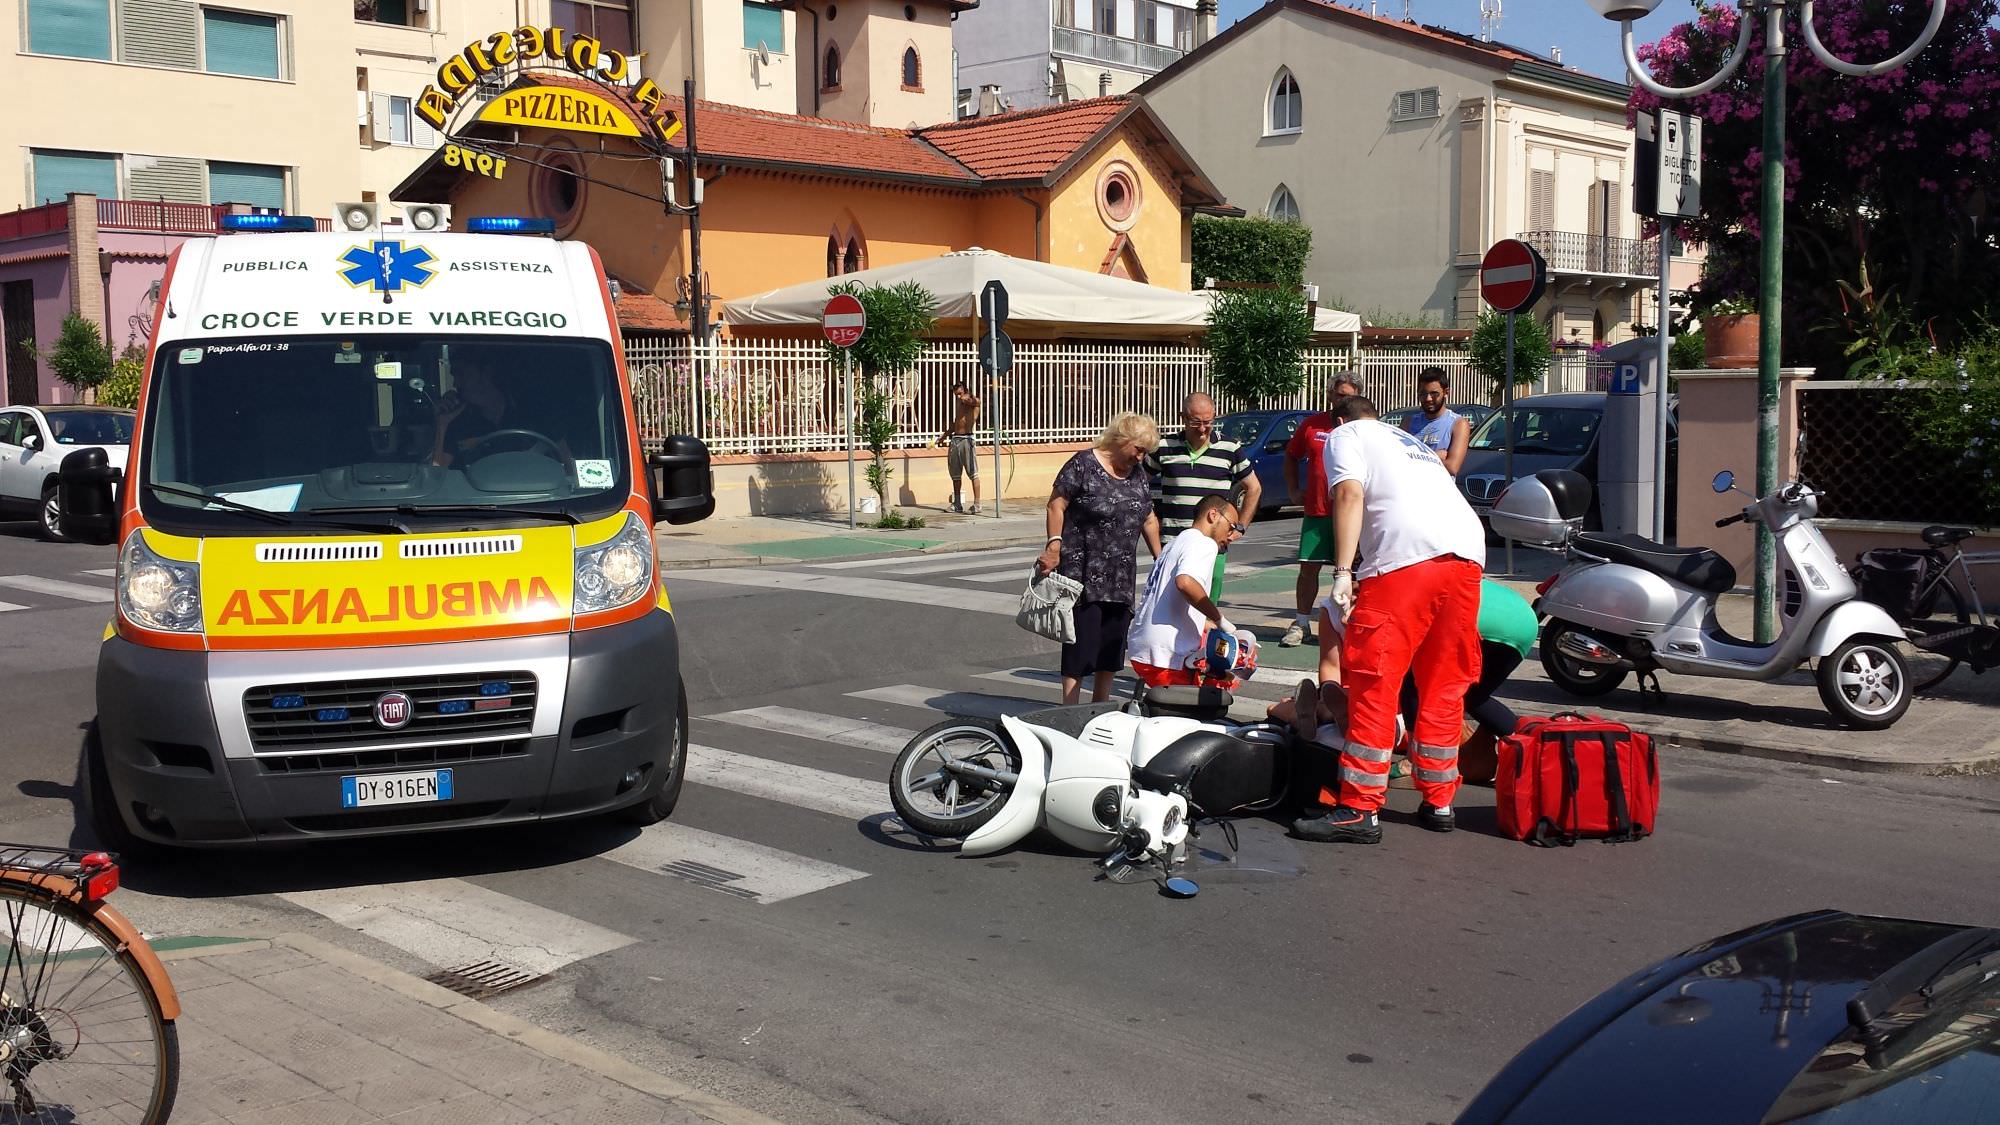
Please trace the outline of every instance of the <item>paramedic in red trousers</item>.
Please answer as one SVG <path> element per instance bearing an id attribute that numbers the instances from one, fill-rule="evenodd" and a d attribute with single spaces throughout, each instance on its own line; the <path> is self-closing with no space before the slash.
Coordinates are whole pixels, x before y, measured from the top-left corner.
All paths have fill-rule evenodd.
<path id="1" fill-rule="evenodd" d="M 1346 622 L 1341 658 L 1350 705 L 1335 791 L 1322 790 L 1321 799 L 1332 811 L 1294 822 L 1294 835 L 1317 841 L 1377 843 L 1395 741 L 1400 689 L 1406 674 L 1414 672 L 1420 700 L 1410 759 L 1422 801 L 1417 820 L 1426 828 L 1446 833 L 1456 827 L 1452 805 L 1460 784 L 1458 759 L 1464 696 L 1481 671 L 1477 622 L 1484 557 L 1484 530 L 1436 453 L 1409 434 L 1378 420 L 1374 404 L 1357 395 L 1336 406 L 1336 427 L 1326 442 L 1325 463 L 1336 535 L 1331 600 Z M 1357 552 L 1364 563 L 1355 574 Z"/>

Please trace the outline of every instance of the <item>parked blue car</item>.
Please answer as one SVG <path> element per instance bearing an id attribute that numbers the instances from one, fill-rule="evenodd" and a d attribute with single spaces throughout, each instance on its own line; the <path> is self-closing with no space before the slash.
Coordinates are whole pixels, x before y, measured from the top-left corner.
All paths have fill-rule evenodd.
<path id="1" fill-rule="evenodd" d="M 1261 513 L 1273 512 L 1290 504 L 1289 493 L 1285 478 L 1285 448 L 1308 412 L 1295 410 L 1246 411 L 1218 419 L 1217 429 L 1220 439 L 1239 442 L 1250 459 L 1262 489 Z"/>

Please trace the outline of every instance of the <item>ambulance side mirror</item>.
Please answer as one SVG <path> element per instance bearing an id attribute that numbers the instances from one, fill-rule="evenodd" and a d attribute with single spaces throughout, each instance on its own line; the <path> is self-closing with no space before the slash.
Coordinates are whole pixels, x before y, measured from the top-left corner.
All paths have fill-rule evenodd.
<path id="1" fill-rule="evenodd" d="M 648 465 L 653 481 L 653 520 L 673 525 L 683 525 L 701 521 L 713 514 L 715 507 L 710 455 L 704 443 L 685 434 L 666 437 L 663 451 L 649 455 Z"/>
<path id="2" fill-rule="evenodd" d="M 122 471 L 109 465 L 105 449 L 93 447 L 70 453 L 61 461 L 58 479 L 61 530 L 64 535 L 81 542 L 102 545 L 114 542 L 117 528 L 117 507 L 114 489 L 122 477 Z"/>

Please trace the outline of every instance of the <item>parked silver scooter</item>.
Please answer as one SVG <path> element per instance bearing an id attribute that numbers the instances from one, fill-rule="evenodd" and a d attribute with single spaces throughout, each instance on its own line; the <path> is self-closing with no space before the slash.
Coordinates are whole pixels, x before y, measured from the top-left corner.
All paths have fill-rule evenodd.
<path id="1" fill-rule="evenodd" d="M 1493 506 L 1492 527 L 1501 536 L 1566 554 L 1569 564 L 1544 587 L 1536 608 L 1545 621 L 1538 646 L 1549 678 L 1568 694 L 1589 698 L 1612 692 L 1633 671 L 1647 678 L 1662 670 L 1688 675 L 1770 681 L 1816 659 L 1818 691 L 1827 710 L 1843 725 L 1860 729 L 1888 729 L 1905 713 L 1912 697 L 1908 667 L 1899 649 L 1904 631 L 1881 607 L 1858 599 L 1857 587 L 1813 522 L 1819 493 L 1795 481 L 1716 524 L 1720 527 L 1755 519 L 1768 528 L 1776 540 L 1781 628 L 1774 642 L 1761 645 L 1731 636 L 1715 617 L 1716 599 L 1736 586 L 1737 574 L 1727 559 L 1707 548 L 1672 548 L 1638 536 L 1581 532 L 1591 485 L 1574 471 L 1550 470 L 1514 482 Z M 1713 481 L 1717 494 L 1735 490 L 1733 474 L 1724 470 Z"/>

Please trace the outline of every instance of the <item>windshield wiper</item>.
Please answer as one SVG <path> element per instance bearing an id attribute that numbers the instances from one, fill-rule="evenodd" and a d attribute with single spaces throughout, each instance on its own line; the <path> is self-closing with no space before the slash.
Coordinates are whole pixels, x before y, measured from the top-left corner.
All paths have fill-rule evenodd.
<path id="1" fill-rule="evenodd" d="M 176 486 L 154 483 L 147 486 L 155 491 L 207 502 L 223 509 L 240 513 L 271 523 L 286 526 L 315 526 L 376 533 L 391 531 L 408 534 L 408 528 L 393 520 L 379 522 L 328 520 L 321 520 L 297 513 L 279 512 L 246 504 L 226 497 Z"/>
<path id="2" fill-rule="evenodd" d="M 575 525 L 581 522 L 574 514 L 562 509 L 552 511 L 529 508 L 516 508 L 493 504 L 454 504 L 420 505 L 401 504 L 388 507 L 376 506 L 357 506 L 311 509 L 320 513 L 364 513 L 392 511 L 400 515 L 415 516 L 458 513 L 471 513 L 495 516 L 528 518 Z"/>
<path id="3" fill-rule="evenodd" d="M 2000 930 L 1974 927 L 1945 936 L 1877 977 L 1868 988 L 1848 1001 L 1848 1019 L 1876 1065 L 1890 1063 L 1931 1036 L 1919 1032 L 1933 1030 L 1938 1015 L 1947 1015 L 1952 1010 L 1936 1011 L 1945 1000 L 2000 976 L 1995 960 L 2000 954 Z M 1931 1013 L 1910 1022 L 1918 1012 Z"/>

